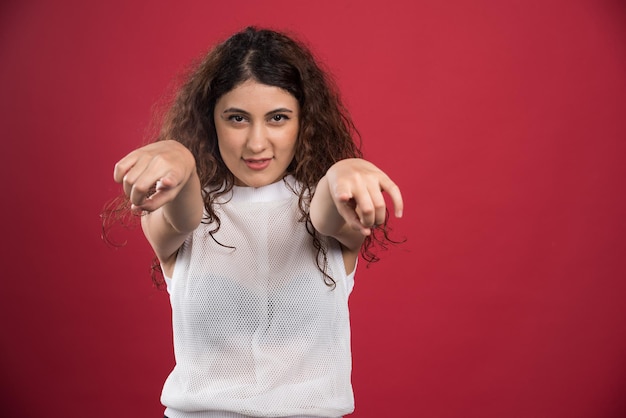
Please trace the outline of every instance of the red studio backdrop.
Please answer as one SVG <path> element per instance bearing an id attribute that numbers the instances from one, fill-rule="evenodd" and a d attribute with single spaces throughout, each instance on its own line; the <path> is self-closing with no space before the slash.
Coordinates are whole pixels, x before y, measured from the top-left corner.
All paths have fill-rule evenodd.
<path id="1" fill-rule="evenodd" d="M 0 415 L 8 417 L 159 417 L 164 412 L 159 402 L 161 386 L 173 364 L 168 296 L 150 284 L 151 252 L 138 229 L 117 231 L 127 245 L 115 250 L 101 241 L 99 214 L 105 202 L 121 192 L 111 178 L 115 161 L 147 140 L 154 108 L 189 63 L 219 40 L 249 24 L 291 31 L 307 42 L 333 74 L 363 138 L 365 156 L 386 170 L 404 190 L 405 218 L 392 221 L 395 236 L 407 242 L 380 253 L 382 261 L 368 266 L 362 260 L 350 301 L 353 330 L 353 381 L 356 397 L 355 417 L 569 417 L 625 417 L 626 413 L 626 18 L 624 3 L 616 0 L 282 1 L 140 1 L 12 0 L 0 4 L 0 181 L 2 189 L 2 261 L 0 370 L 2 381 Z"/>

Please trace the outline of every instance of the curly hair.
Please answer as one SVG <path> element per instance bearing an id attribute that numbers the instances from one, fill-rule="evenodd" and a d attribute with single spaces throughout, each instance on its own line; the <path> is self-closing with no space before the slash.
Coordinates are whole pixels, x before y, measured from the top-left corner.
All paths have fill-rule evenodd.
<path id="1" fill-rule="evenodd" d="M 292 175 L 302 186 L 299 191 L 299 210 L 317 253 L 318 266 L 324 275 L 326 284 L 334 287 L 335 281 L 327 272 L 327 255 L 325 245 L 311 223 L 308 207 L 317 184 L 333 164 L 342 159 L 362 157 L 362 153 L 354 138 L 360 137 L 332 79 L 318 64 L 312 53 L 302 42 L 277 31 L 247 27 L 211 49 L 188 76 L 165 115 L 157 140 L 173 139 L 185 145 L 195 157 L 197 170 L 204 193 L 205 218 L 201 222 L 213 225 L 212 234 L 220 229 L 220 218 L 214 207 L 217 198 L 231 191 L 235 182 L 234 176 L 227 168 L 219 152 L 214 116 L 215 105 L 221 97 L 245 81 L 252 80 L 266 85 L 278 87 L 292 94 L 299 102 L 301 118 L 294 159 L 288 167 L 286 175 Z M 370 249 L 373 239 L 385 247 L 384 242 L 388 239 L 386 223 L 376 228 L 384 234 L 382 239 L 375 233 L 366 238 L 361 250 L 362 256 L 368 261 L 379 260 Z"/>

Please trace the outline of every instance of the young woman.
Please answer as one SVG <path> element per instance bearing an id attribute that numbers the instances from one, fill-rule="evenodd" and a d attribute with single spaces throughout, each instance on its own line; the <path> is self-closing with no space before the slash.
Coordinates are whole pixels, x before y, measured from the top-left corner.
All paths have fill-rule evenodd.
<path id="1" fill-rule="evenodd" d="M 133 210 L 142 211 L 141 226 L 159 261 L 171 299 L 176 365 L 165 384 L 161 398 L 169 418 L 206 417 L 336 417 L 352 412 L 354 405 L 350 379 L 351 363 L 348 299 L 360 250 L 367 254 L 373 239 L 386 240 L 387 209 L 382 192 L 388 192 L 397 217 L 402 216 L 402 198 L 398 187 L 376 166 L 360 158 L 360 151 L 353 141 L 354 127 L 333 86 L 305 46 L 280 32 L 247 28 L 212 49 L 180 90 L 163 123 L 159 140 L 132 152 L 115 164 L 114 179 L 121 184 Z"/>

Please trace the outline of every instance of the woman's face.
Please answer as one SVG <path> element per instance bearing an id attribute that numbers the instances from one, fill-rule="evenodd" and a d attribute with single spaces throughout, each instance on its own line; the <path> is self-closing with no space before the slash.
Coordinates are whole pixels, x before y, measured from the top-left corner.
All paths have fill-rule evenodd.
<path id="1" fill-rule="evenodd" d="M 224 95 L 217 101 L 214 112 L 214 117 L 220 154 L 227 167 L 234 174 L 236 186 L 262 187 L 280 180 L 284 175 L 295 154 L 295 148 L 299 127 L 299 104 L 295 97 L 286 91 L 277 87 L 258 83 L 248 79 Z"/>

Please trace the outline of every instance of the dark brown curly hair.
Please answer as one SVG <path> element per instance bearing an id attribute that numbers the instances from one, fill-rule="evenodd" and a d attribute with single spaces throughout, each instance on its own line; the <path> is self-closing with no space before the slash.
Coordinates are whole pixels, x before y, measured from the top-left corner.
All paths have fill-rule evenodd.
<path id="1" fill-rule="evenodd" d="M 299 209 L 318 254 L 318 266 L 323 273 L 327 284 L 332 287 L 336 282 L 327 273 L 327 252 L 317 231 L 313 228 L 308 210 L 311 197 L 317 184 L 331 166 L 338 161 L 347 158 L 360 158 L 363 154 L 354 139 L 360 137 L 332 79 L 317 63 L 311 52 L 304 44 L 285 34 L 272 30 L 249 27 L 215 46 L 195 67 L 179 90 L 171 106 L 165 114 L 157 140 L 173 139 L 185 145 L 195 157 L 197 170 L 204 193 L 205 218 L 201 222 L 214 225 L 213 234 L 220 228 L 220 220 L 213 204 L 216 198 L 231 191 L 235 181 L 234 176 L 227 168 L 220 155 L 213 115 L 215 106 L 219 98 L 247 80 L 254 80 L 260 83 L 281 88 L 293 95 L 299 102 L 301 116 L 295 156 L 287 170 L 302 186 L 299 191 Z M 366 238 L 360 253 L 368 261 L 378 261 L 377 256 L 370 250 L 373 240 L 385 247 L 385 241 L 389 241 L 386 222 Z M 158 271 L 158 260 L 155 265 Z"/>

